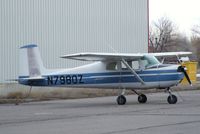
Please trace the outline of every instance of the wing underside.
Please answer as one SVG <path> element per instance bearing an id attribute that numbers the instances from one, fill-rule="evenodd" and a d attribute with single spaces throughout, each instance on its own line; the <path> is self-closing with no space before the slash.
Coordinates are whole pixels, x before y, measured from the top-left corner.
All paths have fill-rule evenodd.
<path id="1" fill-rule="evenodd" d="M 115 53 L 76 53 L 78 54 L 65 55 L 60 58 L 66 58 L 75 60 L 90 61 L 108 61 L 112 60 L 113 61 L 117 61 L 122 59 L 129 60 L 135 60 L 140 58 L 144 56 L 143 54 L 131 54 Z"/>
<path id="2" fill-rule="evenodd" d="M 91 61 L 117 61 L 122 60 L 122 59 L 127 61 L 130 60 L 136 60 L 141 58 L 145 56 L 151 55 L 157 57 L 166 57 L 179 56 L 183 56 L 193 54 L 190 52 L 165 52 L 161 53 L 137 53 L 133 54 L 129 53 L 79 53 L 67 55 L 61 56 L 61 58 L 73 59 L 74 60 Z"/>

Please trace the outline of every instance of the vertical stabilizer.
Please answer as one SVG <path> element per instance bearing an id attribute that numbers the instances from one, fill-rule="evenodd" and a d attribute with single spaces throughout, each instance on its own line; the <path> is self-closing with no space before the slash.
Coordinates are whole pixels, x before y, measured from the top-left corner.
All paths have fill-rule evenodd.
<path id="1" fill-rule="evenodd" d="M 23 46 L 20 48 L 20 60 L 19 64 L 20 62 L 19 71 L 19 76 L 23 76 L 36 77 L 40 76 L 44 73 L 45 69 L 43 65 L 43 64 L 39 51 L 38 46 L 34 44 L 31 44 Z"/>

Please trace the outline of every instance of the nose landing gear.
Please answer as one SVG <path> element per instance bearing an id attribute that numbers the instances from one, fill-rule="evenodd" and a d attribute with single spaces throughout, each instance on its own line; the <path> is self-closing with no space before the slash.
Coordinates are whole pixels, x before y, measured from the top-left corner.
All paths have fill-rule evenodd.
<path id="1" fill-rule="evenodd" d="M 177 98 L 176 96 L 172 94 L 170 88 L 166 88 L 168 89 L 166 90 L 169 94 L 168 98 L 167 99 L 168 103 L 171 104 L 176 104 L 178 99 Z"/>

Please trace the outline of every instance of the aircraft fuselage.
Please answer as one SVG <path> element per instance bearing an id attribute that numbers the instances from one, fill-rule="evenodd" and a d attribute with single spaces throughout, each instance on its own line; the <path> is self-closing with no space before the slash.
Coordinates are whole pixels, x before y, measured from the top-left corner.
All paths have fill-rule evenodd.
<path id="1" fill-rule="evenodd" d="M 29 77 L 27 76 L 19 76 L 19 83 L 21 84 L 33 86 L 52 86 L 57 87 L 55 86 L 64 87 L 75 87 L 88 88 L 86 87 L 93 88 L 125 88 L 134 89 L 165 88 L 173 86 L 179 83 L 180 80 L 183 79 L 184 75 L 182 72 L 177 72 L 178 65 L 162 65 L 162 64 L 156 67 L 149 69 L 140 70 L 136 70 L 136 72 L 142 79 L 145 83 L 145 84 L 140 83 L 136 78 L 131 72 L 131 71 L 126 69 L 126 70 L 121 69 L 119 70 L 106 70 L 106 64 L 103 62 L 98 62 L 94 63 L 75 68 L 71 69 L 61 69 L 56 71 L 54 70 L 50 70 L 46 72 L 47 73 L 41 76 L 45 79 L 40 79 L 32 81 L 27 79 Z"/>

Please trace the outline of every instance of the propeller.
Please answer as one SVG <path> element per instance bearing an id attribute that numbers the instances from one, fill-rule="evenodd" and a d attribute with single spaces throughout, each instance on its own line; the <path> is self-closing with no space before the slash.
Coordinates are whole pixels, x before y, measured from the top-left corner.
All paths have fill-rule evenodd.
<path id="1" fill-rule="evenodd" d="M 179 72 L 183 72 L 189 84 L 192 86 L 191 80 L 190 79 L 186 71 L 186 67 L 184 66 L 179 66 L 177 70 Z"/>

